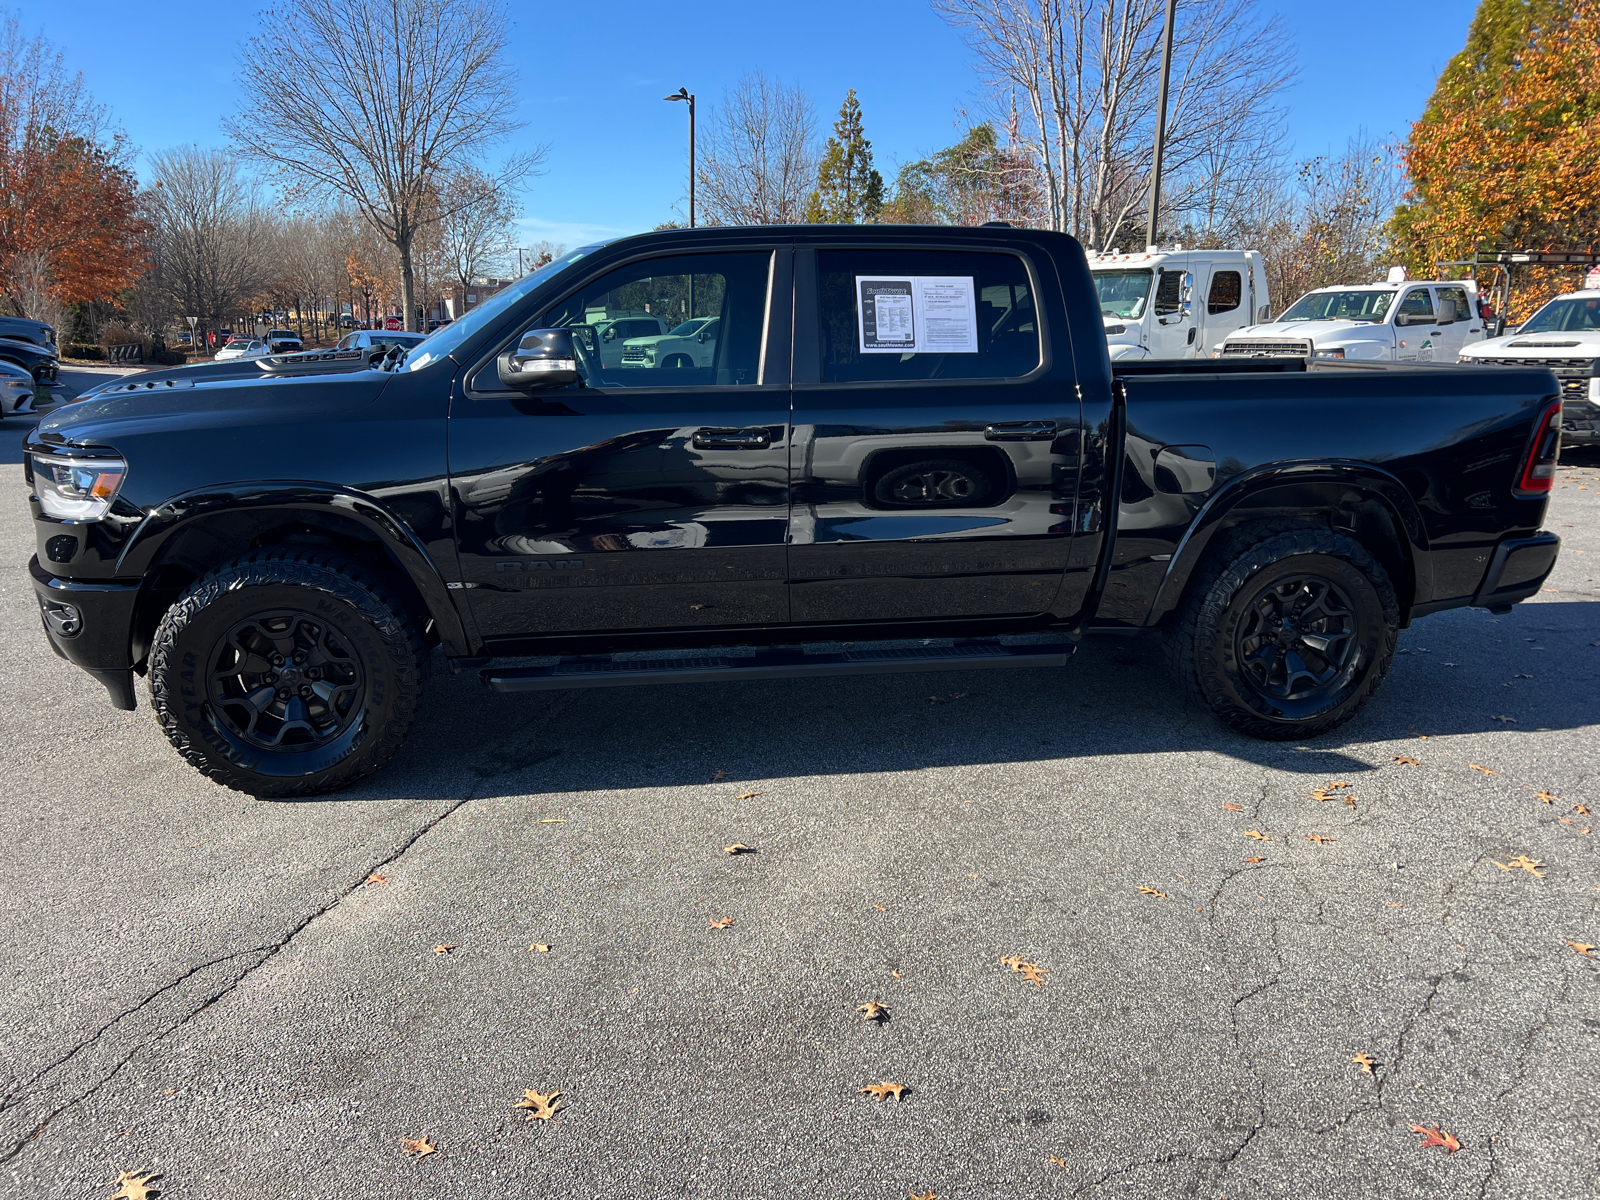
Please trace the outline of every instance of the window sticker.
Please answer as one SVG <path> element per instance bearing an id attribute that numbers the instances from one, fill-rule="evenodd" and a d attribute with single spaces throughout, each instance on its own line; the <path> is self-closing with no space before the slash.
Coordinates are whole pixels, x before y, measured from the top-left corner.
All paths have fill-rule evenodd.
<path id="1" fill-rule="evenodd" d="M 861 353 L 978 353 L 974 278 L 970 276 L 918 276 L 904 277 L 856 276 Z"/>

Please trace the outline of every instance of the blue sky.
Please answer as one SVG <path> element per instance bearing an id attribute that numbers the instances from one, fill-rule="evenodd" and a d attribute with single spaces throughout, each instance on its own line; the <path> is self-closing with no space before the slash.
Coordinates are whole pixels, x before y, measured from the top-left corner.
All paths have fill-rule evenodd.
<path id="1" fill-rule="evenodd" d="M 636 231 L 670 218 L 685 188 L 685 107 L 660 100 L 683 84 L 699 96 L 703 112 L 743 73 L 755 67 L 809 91 L 824 124 L 830 123 L 848 87 L 856 88 L 880 169 L 891 179 L 897 166 L 952 142 L 983 98 L 968 49 L 923 0 L 807 0 L 806 4 L 711 0 L 679 5 L 619 0 L 564 5 L 511 4 L 510 52 L 520 71 L 522 143 L 549 145 L 548 172 L 531 184 L 523 200 L 525 238 L 577 244 L 591 237 Z M 218 122 L 239 105 L 234 75 L 243 40 L 259 25 L 248 4 L 170 2 L 137 11 L 101 0 L 29 0 L 16 10 L 27 33 L 41 32 L 57 45 L 144 153 L 188 142 L 224 145 Z M 1462 0 L 1407 5 L 1381 0 L 1318 4 L 1297 0 L 1260 0 L 1266 11 L 1281 16 L 1301 74 L 1287 97 L 1293 154 L 1305 156 L 1339 150 L 1353 134 L 1402 135 L 1417 117 L 1443 64 L 1461 47 L 1475 4 Z"/>

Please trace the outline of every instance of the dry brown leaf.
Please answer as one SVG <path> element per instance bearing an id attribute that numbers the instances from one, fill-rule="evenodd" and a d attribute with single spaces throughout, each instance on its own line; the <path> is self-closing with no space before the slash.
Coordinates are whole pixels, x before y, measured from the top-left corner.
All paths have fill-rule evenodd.
<path id="1" fill-rule="evenodd" d="M 1049 974 L 1048 970 L 1031 963 L 1024 963 L 1020 972 L 1026 981 L 1033 983 L 1037 987 L 1042 987 L 1044 980 L 1044 975 Z"/>
<path id="2" fill-rule="evenodd" d="M 1268 841 L 1272 840 L 1270 836 L 1256 830 L 1248 830 L 1244 832 L 1244 836 L 1252 838 L 1261 841 Z"/>
<path id="3" fill-rule="evenodd" d="M 551 951 L 551 945 L 539 943 L 530 944 L 530 950 L 540 953 L 547 953 Z"/>
<path id="4" fill-rule="evenodd" d="M 901 979 L 902 977 L 901 973 L 896 970 L 891 972 L 892 977 L 896 979 Z"/>
<path id="5" fill-rule="evenodd" d="M 889 1019 L 889 1013 L 886 1007 L 879 1002 L 871 1001 L 858 1006 L 856 1010 L 863 1014 L 864 1021 L 881 1023 Z"/>
<path id="6" fill-rule="evenodd" d="M 149 1200 L 156 1191 L 149 1185 L 161 1176 L 153 1172 L 131 1172 L 123 1171 L 111 1185 L 118 1189 L 107 1200 Z"/>
<path id="7" fill-rule="evenodd" d="M 871 1084 L 858 1088 L 858 1092 L 871 1095 L 881 1103 L 892 1094 L 898 1102 L 902 1099 L 902 1093 L 905 1089 L 905 1085 L 887 1080 L 883 1080 L 876 1084 Z"/>
<path id="8" fill-rule="evenodd" d="M 1305 835 L 1305 840 L 1311 841 L 1319 845 L 1333 842 L 1335 839 L 1329 836 L 1316 834 Z"/>
<path id="9" fill-rule="evenodd" d="M 544 818 L 538 823 L 567 823 L 568 819 L 566 818 Z"/>
<path id="10" fill-rule="evenodd" d="M 1438 1146 L 1445 1148 L 1448 1153 L 1452 1154 L 1461 1149 L 1461 1145 L 1452 1133 L 1441 1130 L 1437 1124 L 1431 1129 L 1418 1125 L 1410 1125 L 1411 1132 L 1425 1134 L 1425 1140 L 1419 1144 L 1419 1148 Z"/>
<path id="11" fill-rule="evenodd" d="M 1065 1168 L 1068 1164 L 1062 1159 L 1053 1155 L 1048 1157 L 1047 1161 L 1052 1164 Z"/>
<path id="12" fill-rule="evenodd" d="M 1541 789 L 1533 793 L 1533 798 L 1547 804 L 1551 804 L 1560 800 L 1560 798 L 1554 795 L 1547 790 Z"/>
<path id="13" fill-rule="evenodd" d="M 454 944 L 438 944 L 433 948 L 433 952 L 437 955 L 448 954 L 458 947 Z"/>
<path id="14" fill-rule="evenodd" d="M 403 1152 L 408 1155 L 422 1158 L 435 1153 L 437 1149 L 437 1145 L 428 1141 L 426 1135 L 422 1134 L 415 1138 L 401 1138 Z"/>
<path id="15" fill-rule="evenodd" d="M 1224 803 L 1222 807 L 1227 811 L 1243 811 L 1243 806 L 1238 804 L 1228 803 Z"/>
<path id="16" fill-rule="evenodd" d="M 1418 766 L 1423 764 L 1420 761 L 1406 756 L 1398 755 L 1393 755 L 1391 758 L 1396 764 Z"/>
<path id="17" fill-rule="evenodd" d="M 1474 763 L 1469 764 L 1469 769 L 1491 776 L 1497 775 L 1500 773 L 1490 769 Z"/>
<path id="18" fill-rule="evenodd" d="M 763 794 L 757 791 L 746 791 L 738 794 L 735 798 L 738 800 L 747 800 L 755 798 Z"/>
<path id="19" fill-rule="evenodd" d="M 712 778 L 711 782 L 718 782 L 725 781 L 728 777 L 728 772 L 724 769 L 718 769 Z"/>
<path id="20" fill-rule="evenodd" d="M 689 605 L 691 610 L 698 611 L 704 610 L 710 607 L 708 604 L 702 603 L 698 603 Z"/>
<path id="21" fill-rule="evenodd" d="M 937 1200 L 937 1193 L 931 1190 L 921 1194 L 914 1192 L 909 1193 L 910 1200 Z"/>
<path id="22" fill-rule="evenodd" d="M 735 923 L 734 918 L 725 916 L 725 917 L 710 920 L 710 929 L 723 929 L 729 927 Z"/>
<path id="23" fill-rule="evenodd" d="M 364 882 L 364 885 L 386 884 L 388 881 L 386 876 L 378 873 L 371 873 Z"/>
<path id="24" fill-rule="evenodd" d="M 1532 859 L 1524 854 L 1510 860 L 1506 863 L 1501 863 L 1496 860 L 1489 860 L 1501 869 L 1509 872 L 1514 869 L 1522 869 L 1535 876 L 1541 878 L 1545 877 L 1537 868 L 1544 865 L 1541 860 Z"/>
<path id="25" fill-rule="evenodd" d="M 1150 886 L 1141 885 L 1138 890 L 1140 894 L 1164 898 L 1170 898 L 1167 893 L 1162 892 Z"/>
<path id="26" fill-rule="evenodd" d="M 1586 805 L 1574 803 L 1570 807 L 1570 811 L 1574 811 L 1583 815 L 1590 815 L 1590 810 Z"/>
<path id="27" fill-rule="evenodd" d="M 1021 955 L 1010 955 L 1003 957 L 999 960 L 1001 964 L 1009 967 L 1015 972 L 1021 971 L 1022 964 L 1026 961 Z"/>
<path id="28" fill-rule="evenodd" d="M 1351 1057 L 1352 1062 L 1358 1064 L 1363 1071 L 1369 1075 L 1375 1075 L 1375 1069 L 1382 1064 L 1364 1051 Z"/>
<path id="29" fill-rule="evenodd" d="M 550 1120 L 562 1106 L 556 1098 L 563 1094 L 559 1090 L 543 1096 L 532 1089 L 525 1089 L 524 1099 L 518 1102 L 514 1107 L 518 1109 L 530 1109 L 526 1120 Z"/>
<path id="30" fill-rule="evenodd" d="M 724 852 L 730 855 L 736 855 L 746 853 L 753 853 L 752 848 L 744 843 L 735 843 L 724 847 Z"/>
<path id="31" fill-rule="evenodd" d="M 874 904 L 873 907 L 879 911 L 888 912 L 885 906 L 878 904 Z"/>
<path id="32" fill-rule="evenodd" d="M 1563 943 L 1579 954 L 1588 957 L 1595 957 L 1594 953 L 1595 945 L 1581 943 L 1574 941 L 1568 941 Z"/>
<path id="33" fill-rule="evenodd" d="M 1243 860 L 1249 863 L 1260 863 L 1265 861 L 1264 857 L 1256 856 L 1251 856 Z"/>

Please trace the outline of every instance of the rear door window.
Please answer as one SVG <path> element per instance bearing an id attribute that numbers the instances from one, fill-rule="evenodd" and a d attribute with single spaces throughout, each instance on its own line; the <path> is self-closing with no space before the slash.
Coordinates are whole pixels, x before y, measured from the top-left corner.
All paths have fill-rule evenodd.
<path id="1" fill-rule="evenodd" d="M 1025 261 L 1017 255 L 992 252 L 856 249 L 818 251 L 822 381 L 826 383 L 909 381 L 939 379 L 1006 378 L 1026 375 L 1041 364 L 1041 344 L 1033 281 Z"/>
<path id="2" fill-rule="evenodd" d="M 1242 276 L 1240 272 L 1231 270 L 1220 270 L 1213 276 L 1209 290 L 1207 310 L 1211 316 L 1232 311 L 1242 303 Z"/>

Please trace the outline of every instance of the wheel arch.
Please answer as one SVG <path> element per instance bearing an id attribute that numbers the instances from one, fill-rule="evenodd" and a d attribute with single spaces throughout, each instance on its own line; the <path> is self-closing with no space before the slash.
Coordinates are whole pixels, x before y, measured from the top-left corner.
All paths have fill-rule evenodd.
<path id="1" fill-rule="evenodd" d="M 440 570 L 409 526 L 371 496 L 322 484 L 268 484 L 254 488 L 202 489 L 172 498 L 147 516 L 124 549 L 116 573 L 144 577 L 132 630 L 132 660 L 142 663 L 162 614 L 190 583 L 212 569 L 253 550 L 275 545 L 325 546 L 344 553 L 389 578 L 405 598 L 421 626 L 431 625 L 429 641 L 438 641 L 452 657 L 474 654 L 476 643 L 456 609 Z"/>
<path id="2" fill-rule="evenodd" d="M 1169 563 L 1146 618 L 1146 625 L 1162 624 L 1179 609 L 1208 555 L 1227 544 L 1229 532 L 1248 524 L 1286 518 L 1315 521 L 1356 538 L 1374 555 L 1389 575 L 1399 601 L 1403 626 L 1413 605 L 1432 597 L 1432 572 L 1427 535 L 1415 504 L 1398 477 L 1366 463 L 1325 462 L 1267 466 L 1234 477 L 1207 502 L 1190 526 Z"/>

